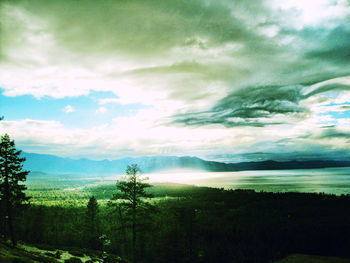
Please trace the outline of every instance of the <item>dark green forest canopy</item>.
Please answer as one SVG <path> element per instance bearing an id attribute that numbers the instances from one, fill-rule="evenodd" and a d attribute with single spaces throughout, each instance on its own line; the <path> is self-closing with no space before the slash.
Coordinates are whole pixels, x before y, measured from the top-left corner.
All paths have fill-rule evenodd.
<path id="1" fill-rule="evenodd" d="M 137 250 L 140 255 L 140 262 L 214 262 L 270 262 L 291 253 L 317 254 L 344 257 L 350 256 L 347 248 L 349 244 L 350 214 L 348 208 L 350 204 L 349 196 L 337 196 L 321 194 L 289 193 L 259 193 L 247 190 L 226 191 L 221 189 L 207 188 L 184 188 L 175 199 L 164 199 L 155 203 L 157 209 L 149 215 L 149 220 L 144 220 L 140 226 L 138 234 Z M 87 245 L 84 232 L 84 225 L 87 208 L 83 206 L 52 207 L 48 206 L 35 205 L 30 207 L 28 211 L 18 223 L 19 235 L 21 239 L 31 243 L 42 243 L 53 250 L 59 248 L 84 252 L 96 255 L 99 244 L 95 244 L 90 252 L 85 249 Z M 131 239 L 131 225 L 127 223 L 125 228 L 121 228 L 120 214 L 114 208 L 104 205 L 98 211 L 100 234 L 106 235 L 107 239 L 111 241 L 108 251 L 113 254 L 126 258 L 130 257 Z M 40 224 L 41 228 L 32 226 Z M 56 233 L 55 228 L 62 229 Z"/>

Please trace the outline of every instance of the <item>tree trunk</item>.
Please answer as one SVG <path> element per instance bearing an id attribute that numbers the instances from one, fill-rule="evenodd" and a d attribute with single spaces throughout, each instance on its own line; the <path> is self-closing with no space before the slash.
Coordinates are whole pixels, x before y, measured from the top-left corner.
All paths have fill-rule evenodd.
<path id="1" fill-rule="evenodd" d="M 121 208 L 122 207 L 118 206 L 118 210 L 120 223 L 121 225 L 121 230 L 123 239 L 122 243 L 123 241 L 122 251 L 124 257 L 126 253 L 129 249 L 129 247 L 127 246 L 126 229 L 124 219 Z"/>
<path id="2" fill-rule="evenodd" d="M 133 198 L 133 202 L 132 207 L 133 211 L 132 212 L 132 243 L 133 263 L 135 263 L 137 262 L 136 258 L 136 200 L 136 175 L 134 181 Z"/>
<path id="3" fill-rule="evenodd" d="M 136 263 L 136 224 L 135 219 L 136 221 L 135 212 L 133 212 L 133 216 L 132 231 L 132 241 L 133 257 L 133 263 Z"/>
<path id="4" fill-rule="evenodd" d="M 13 246 L 16 246 L 16 242 L 17 244 L 14 234 L 13 224 L 12 211 L 10 201 L 10 190 L 9 181 L 8 166 L 7 159 L 5 159 L 5 198 L 7 213 L 7 222 L 9 229 L 11 241 Z"/>

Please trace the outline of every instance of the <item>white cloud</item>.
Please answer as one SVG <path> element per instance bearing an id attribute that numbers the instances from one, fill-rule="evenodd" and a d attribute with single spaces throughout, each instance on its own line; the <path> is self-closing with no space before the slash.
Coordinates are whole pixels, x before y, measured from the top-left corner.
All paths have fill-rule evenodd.
<path id="1" fill-rule="evenodd" d="M 348 0 L 309 0 L 305 1 L 285 0 L 273 0 L 274 6 L 282 10 L 292 12 L 293 16 L 292 16 L 284 20 L 291 26 L 296 27 L 299 29 L 306 26 L 315 26 L 318 24 L 323 23 L 323 26 L 327 26 L 330 27 L 335 25 L 332 20 L 338 20 L 346 18 L 350 13 L 350 6 Z"/>
<path id="2" fill-rule="evenodd" d="M 103 98 L 105 99 L 100 99 L 98 103 L 102 105 L 110 103 L 121 104 L 121 102 L 119 98 Z"/>
<path id="3" fill-rule="evenodd" d="M 66 113 L 71 113 L 75 111 L 75 108 L 70 105 L 68 105 L 62 110 Z"/>
<path id="4" fill-rule="evenodd" d="M 107 109 L 104 107 L 99 107 L 96 111 L 96 113 L 103 113 L 107 112 Z"/>
<path id="5" fill-rule="evenodd" d="M 225 130 L 218 126 L 213 126 L 205 128 L 182 128 L 176 127 L 155 125 L 155 120 L 157 116 L 153 110 L 145 110 L 130 118 L 124 117 L 115 118 L 113 124 L 106 126 L 95 127 L 88 129 L 74 129 L 63 126 L 60 122 L 54 121 L 48 121 L 32 120 L 28 119 L 19 121 L 0 121 L 0 133 L 9 133 L 16 141 L 17 146 L 25 151 L 32 152 L 42 152 L 55 154 L 63 156 L 108 156 L 112 158 L 127 156 L 154 155 L 166 154 L 171 155 L 202 155 L 207 154 L 214 150 L 231 151 L 233 146 L 240 147 L 254 141 L 254 133 L 252 129 L 242 130 Z"/>

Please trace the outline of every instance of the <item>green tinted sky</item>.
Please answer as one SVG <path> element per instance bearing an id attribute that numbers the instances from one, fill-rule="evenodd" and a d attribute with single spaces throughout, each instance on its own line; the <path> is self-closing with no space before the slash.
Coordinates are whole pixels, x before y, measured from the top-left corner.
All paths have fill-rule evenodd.
<path id="1" fill-rule="evenodd" d="M 0 124 L 1 133 L 8 132 L 22 149 L 29 152 L 51 153 L 64 156 L 100 158 L 147 155 L 194 155 L 221 160 L 230 160 L 278 158 L 344 158 L 349 156 L 350 122 L 350 2 L 346 0 L 320 0 L 298 1 L 285 0 L 197 1 L 114 1 L 29 0 L 25 1 L 1 1 L 0 6 L 0 113 L 6 117 Z"/>

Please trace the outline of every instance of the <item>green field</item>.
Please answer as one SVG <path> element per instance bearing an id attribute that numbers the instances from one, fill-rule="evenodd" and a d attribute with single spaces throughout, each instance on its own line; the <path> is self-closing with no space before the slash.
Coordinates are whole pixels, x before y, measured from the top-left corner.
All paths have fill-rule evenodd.
<path id="1" fill-rule="evenodd" d="M 28 188 L 26 192 L 31 198 L 30 202 L 34 205 L 42 205 L 51 206 L 55 205 L 60 206 L 85 206 L 91 196 L 95 196 L 100 204 L 106 204 L 117 191 L 116 184 L 117 180 L 106 179 L 102 177 L 98 178 L 94 177 L 90 178 L 85 178 L 81 175 L 59 174 L 53 174 L 35 173 L 35 172 L 30 175 L 26 184 Z M 158 200 L 182 197 L 185 197 L 191 195 L 197 195 L 209 189 L 214 189 L 207 187 L 197 187 L 190 185 L 171 183 L 156 183 L 146 191 L 155 195 L 153 201 Z"/>

